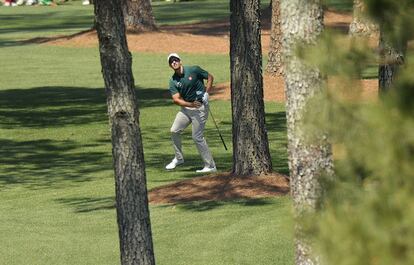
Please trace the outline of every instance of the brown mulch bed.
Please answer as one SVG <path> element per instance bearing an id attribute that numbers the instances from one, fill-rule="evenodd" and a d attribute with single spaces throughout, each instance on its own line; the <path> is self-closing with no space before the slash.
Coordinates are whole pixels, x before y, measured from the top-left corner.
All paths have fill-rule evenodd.
<path id="1" fill-rule="evenodd" d="M 155 188 L 149 192 L 149 200 L 151 204 L 172 204 L 196 201 L 206 201 L 217 200 L 221 201 L 233 199 L 248 199 L 279 196 L 286 195 L 289 191 L 289 181 L 287 177 L 279 174 L 275 174 L 262 176 L 242 177 L 236 177 L 228 173 L 221 173 L 219 174 L 204 176 L 181 181 L 168 185 Z"/>
<path id="2" fill-rule="evenodd" d="M 181 181 L 168 185 L 155 188 L 149 192 L 149 199 L 151 204 L 172 204 L 195 201 L 227 200 L 241 198 L 247 199 L 286 195 L 289 191 L 289 181 L 287 177 L 279 174 L 263 176 L 239 177 L 233 176 L 229 173 L 220 173 Z M 144 52 L 165 53 L 166 55 L 171 52 L 206 54 L 211 53 L 229 55 L 229 20 L 222 20 L 196 24 L 168 26 L 162 26 L 159 31 L 155 32 L 136 33 L 127 35 L 129 48 L 131 51 Z M 69 36 L 33 39 L 29 41 L 46 45 L 53 45 L 75 47 L 97 47 L 98 43 L 95 31 L 91 30 Z M 274 77 L 265 73 L 263 77 L 264 85 L 264 100 L 269 101 L 284 102 L 285 98 L 284 89 L 284 82 L 282 77 Z M 351 15 L 327 11 L 325 15 L 325 23 L 327 27 L 334 28 L 346 32 L 351 21 Z M 268 53 L 270 44 L 270 12 L 264 12 L 262 19 L 262 45 L 263 53 Z M 215 85 L 211 94 L 212 99 L 230 100 L 230 82 Z M 377 94 L 378 80 L 362 80 L 363 98 L 374 98 Z"/>
<path id="3" fill-rule="evenodd" d="M 208 22 L 182 25 L 161 26 L 159 31 L 155 32 L 132 33 L 127 35 L 129 49 L 132 51 L 143 52 L 163 52 L 167 54 L 173 50 L 176 52 L 194 53 L 201 54 L 211 53 L 222 54 L 229 54 L 229 24 L 228 20 L 220 20 Z M 98 43 L 96 32 L 91 30 L 69 36 L 31 39 L 31 42 L 40 43 L 44 43 L 51 45 L 77 47 L 96 47 Z M 325 14 L 325 23 L 328 27 L 341 28 L 347 28 L 352 16 L 348 14 L 343 14 L 327 11 Z M 270 44 L 270 14 L 265 11 L 262 20 L 262 49 L 264 53 L 268 53 Z"/>

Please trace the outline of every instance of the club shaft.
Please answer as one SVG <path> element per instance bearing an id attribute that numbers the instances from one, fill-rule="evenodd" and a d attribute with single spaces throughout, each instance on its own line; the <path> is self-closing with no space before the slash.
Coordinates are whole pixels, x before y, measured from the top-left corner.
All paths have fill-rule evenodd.
<path id="1" fill-rule="evenodd" d="M 223 138 L 216 122 L 210 108 L 209 107 L 209 112 L 214 123 L 219 135 L 225 149 L 226 150 L 228 150 Z"/>

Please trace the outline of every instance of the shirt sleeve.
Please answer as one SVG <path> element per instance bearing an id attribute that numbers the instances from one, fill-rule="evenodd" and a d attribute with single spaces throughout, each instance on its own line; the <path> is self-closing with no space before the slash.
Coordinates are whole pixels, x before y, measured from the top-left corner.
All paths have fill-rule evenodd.
<path id="1" fill-rule="evenodd" d="M 177 93 L 179 93 L 179 91 L 178 91 L 174 81 L 171 79 L 170 78 L 169 85 L 169 90 L 171 95 L 173 95 Z"/>
<path id="2" fill-rule="evenodd" d="M 197 73 L 197 76 L 201 79 L 208 79 L 208 72 L 201 68 L 202 67 L 196 66 L 195 65 L 195 69 Z"/>

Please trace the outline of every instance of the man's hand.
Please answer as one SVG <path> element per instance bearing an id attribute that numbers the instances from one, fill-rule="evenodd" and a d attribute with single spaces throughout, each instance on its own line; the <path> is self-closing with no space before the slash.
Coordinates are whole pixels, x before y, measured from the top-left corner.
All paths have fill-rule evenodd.
<path id="1" fill-rule="evenodd" d="M 191 101 L 191 106 L 189 107 L 197 108 L 201 107 L 202 103 L 198 101 L 193 101 L 192 103 Z"/>
<path id="2" fill-rule="evenodd" d="M 203 103 L 207 105 L 209 102 L 209 94 L 206 92 L 205 92 L 202 98 Z"/>

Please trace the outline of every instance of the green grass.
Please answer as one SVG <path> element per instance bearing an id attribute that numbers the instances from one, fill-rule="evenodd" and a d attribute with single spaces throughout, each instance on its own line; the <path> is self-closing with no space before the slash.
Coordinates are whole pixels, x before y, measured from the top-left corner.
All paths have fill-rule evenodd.
<path id="1" fill-rule="evenodd" d="M 230 14 L 229 7 L 230 0 L 195 0 L 193 1 L 172 3 L 163 1 L 152 3 L 155 17 L 160 25 L 167 24 L 173 25 L 175 24 L 190 23 L 228 18 Z M 262 0 L 261 3 L 262 8 L 265 8 L 269 6 L 270 0 Z"/>
<path id="2" fill-rule="evenodd" d="M 341 12 L 352 12 L 353 6 L 353 0 L 324 0 L 325 5 L 330 9 L 332 9 Z"/>
<path id="3" fill-rule="evenodd" d="M 77 1 L 56 8 L 38 7 L 0 8 L 0 15 L 9 22 L 0 24 L 0 56 L 5 65 L 0 73 L 0 191 L 0 233 L 2 237 L 0 245 L 0 264 L 43 264 L 119 264 L 119 251 L 114 198 L 114 189 L 110 137 L 107 121 L 105 97 L 97 48 L 66 48 L 41 45 L 22 45 L 25 39 L 63 34 L 71 34 L 90 27 L 92 19 L 92 7 L 84 7 Z M 245 200 L 180 204 L 176 206 L 151 206 L 151 218 L 157 263 L 163 265 L 188 264 L 293 264 L 293 254 L 291 223 L 291 207 L 289 197 L 272 199 Z M 172 157 L 172 149 L 169 138 L 169 128 L 178 108 L 171 103 L 166 88 L 167 81 L 171 73 L 165 62 L 165 54 L 134 54 L 133 69 L 139 102 L 148 182 L 149 188 L 196 176 L 193 171 L 201 165 L 200 158 L 192 142 L 189 130 L 184 135 L 186 165 L 173 172 L 166 172 L 163 167 Z M 269 103 L 266 107 L 269 136 L 275 170 L 287 174 L 286 132 L 284 108 L 282 104 Z M 214 74 L 217 83 L 229 80 L 229 58 L 222 55 L 196 55 L 182 53 L 187 62 L 201 65 Z M 231 152 L 224 150 L 211 120 L 207 123 L 206 136 L 221 172 L 231 169 Z M 231 151 L 231 124 L 230 101 L 214 101 L 210 105 L 228 146 Z M 228 14 L 228 10 L 215 9 L 214 5 L 224 1 L 198 1 L 193 3 L 218 13 L 209 17 L 219 18 Z M 160 13 L 160 23 L 176 23 L 175 18 L 168 17 L 170 4 L 163 3 L 159 8 L 155 5 L 153 10 Z M 204 17 L 205 14 L 195 12 L 181 19 L 183 23 Z M 190 3 L 179 3 L 173 7 L 187 8 Z"/>
<path id="4" fill-rule="evenodd" d="M 0 24 L 0 47 L 4 46 L 21 45 L 23 40 L 41 37 L 48 37 L 58 35 L 67 35 L 76 33 L 80 31 L 89 29 L 93 24 L 93 11 L 92 7 L 86 6 L 81 6 L 79 2 L 70 3 L 58 7 L 40 6 L 35 7 L 29 6 L 21 6 L 13 8 L 0 7 L 0 15 L 3 21 L 8 21 Z"/>
<path id="5" fill-rule="evenodd" d="M 108 129 L 104 91 L 97 48 L 66 48 L 41 45 L 24 45 L 0 48 L 0 57 L 8 64 L 0 73 L 0 170 L 0 232 L 2 239 L 0 246 L 0 264 L 119 264 L 119 252 L 114 200 L 114 189 L 110 137 Z M 293 251 L 291 230 L 291 207 L 289 198 L 181 204 L 177 206 L 151 206 L 151 217 L 157 263 L 162 265 L 187 264 L 293 264 Z M 189 131 L 183 137 L 187 164 L 173 172 L 166 172 L 163 167 L 172 157 L 172 149 L 169 138 L 169 128 L 178 108 L 172 104 L 166 93 L 166 84 L 171 72 L 165 64 L 165 54 L 133 54 L 133 68 L 140 105 L 142 130 L 149 188 L 196 176 L 193 171 L 202 165 Z M 266 107 L 270 144 L 275 169 L 287 174 L 285 112 L 282 104 L 268 103 Z M 198 55 L 182 54 L 188 62 L 199 64 L 215 75 L 217 83 L 228 80 L 228 57 L 221 55 Z M 221 172 L 231 169 L 231 152 L 224 150 L 211 120 L 209 120 L 205 134 Z M 231 124 L 230 101 L 213 101 L 210 105 L 229 148 L 231 149 Z"/>

